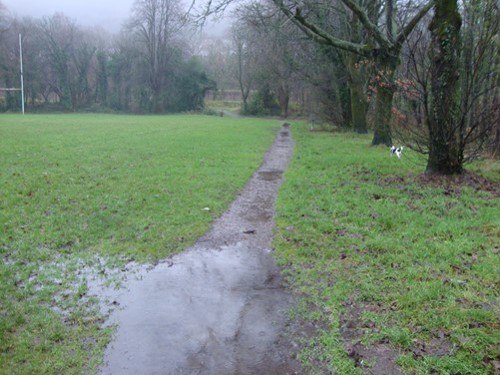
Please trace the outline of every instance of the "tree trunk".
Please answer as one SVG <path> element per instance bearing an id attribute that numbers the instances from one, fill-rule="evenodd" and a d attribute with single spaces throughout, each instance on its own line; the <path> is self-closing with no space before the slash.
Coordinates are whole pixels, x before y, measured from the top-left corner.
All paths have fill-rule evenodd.
<path id="1" fill-rule="evenodd" d="M 65 52 L 59 56 L 62 56 L 60 60 L 57 61 L 55 65 L 57 74 L 58 82 L 58 93 L 59 99 L 63 109 L 68 110 L 72 109 L 74 103 L 70 86 L 68 75 L 68 63 Z"/>
<path id="2" fill-rule="evenodd" d="M 374 83 L 376 86 L 377 93 L 376 98 L 375 113 L 374 136 L 372 141 L 372 145 L 379 145 L 383 144 L 388 146 L 392 146 L 392 140 L 390 128 L 390 123 L 391 119 L 393 98 L 395 90 L 394 83 L 394 77 L 395 71 L 399 63 L 399 48 L 398 50 L 388 52 L 378 56 L 377 60 L 378 70 Z"/>
<path id="3" fill-rule="evenodd" d="M 103 105 L 108 105 L 107 93 L 108 95 L 108 83 L 107 62 L 107 58 L 105 52 L 99 52 L 96 54 L 97 58 L 97 70 L 95 88 L 96 86 L 95 103 L 99 103 Z"/>
<path id="4" fill-rule="evenodd" d="M 389 122 L 391 118 L 392 101 L 394 92 L 394 89 L 390 87 L 379 88 L 377 92 L 376 101 L 376 108 L 374 130 L 374 136 L 372 141 L 372 145 L 383 145 L 392 146 L 392 140 Z"/>
<path id="5" fill-rule="evenodd" d="M 365 88 L 367 84 L 368 78 L 365 67 L 365 65 L 361 62 L 365 59 L 353 53 L 345 53 L 345 64 L 349 74 L 349 80 L 351 111 L 351 122 L 352 130 L 357 133 L 364 134 L 368 132 L 367 122 L 366 118 L 368 102 L 365 92 Z M 357 43 L 362 41 L 361 25 L 357 16 L 354 13 L 350 21 L 351 39 L 353 42 Z"/>
<path id="6" fill-rule="evenodd" d="M 457 0 L 435 0 L 435 15 L 429 27 L 431 34 L 431 46 L 429 54 L 431 62 L 431 91 L 432 95 L 428 117 L 428 124 L 430 137 L 429 144 L 429 155 L 426 173 L 455 174 L 463 172 L 463 151 L 460 145 L 457 129 L 459 110 L 459 51 L 461 20 L 457 5 Z"/>
<path id="7" fill-rule="evenodd" d="M 277 90 L 278 102 L 279 102 L 281 117 L 286 119 L 288 117 L 288 113 L 290 96 L 290 91 L 287 82 L 283 82 L 278 86 Z"/>
<path id="8" fill-rule="evenodd" d="M 352 113 L 351 96 L 351 92 L 348 84 L 340 84 L 338 89 L 339 95 L 340 106 L 342 114 L 342 120 L 346 127 L 353 123 Z"/>
<path id="9" fill-rule="evenodd" d="M 374 137 L 373 135 L 372 145 L 383 145 L 392 146 L 392 140 L 389 122 L 391 118 L 392 101 L 394 92 L 394 89 L 390 87 L 379 87 L 377 90 L 375 112 Z"/>
<path id="10" fill-rule="evenodd" d="M 346 54 L 345 62 L 349 77 L 348 83 L 349 84 L 351 111 L 351 126 L 353 131 L 362 134 L 366 134 L 368 131 L 366 116 L 368 103 L 365 92 L 365 88 L 367 81 L 367 75 L 363 66 L 363 65 L 358 62 L 359 57 L 353 54 Z"/>
<path id="11" fill-rule="evenodd" d="M 280 107 L 281 117 L 285 119 L 288 118 L 289 104 L 289 95 L 285 95 L 285 96 L 280 98 L 279 103 L 280 101 Z"/>
<path id="12" fill-rule="evenodd" d="M 351 100 L 350 99 L 351 105 L 352 127 L 354 132 L 362 134 L 366 134 L 368 132 L 366 119 L 367 107 L 366 95 L 365 95 L 363 87 L 363 83 L 359 82 L 359 80 L 353 79 L 350 86 Z"/>
<path id="13" fill-rule="evenodd" d="M 243 114 L 247 114 L 248 112 L 248 99 L 250 91 L 249 88 L 244 88 L 243 84 L 240 80 L 240 87 L 241 95 L 243 103 Z"/>

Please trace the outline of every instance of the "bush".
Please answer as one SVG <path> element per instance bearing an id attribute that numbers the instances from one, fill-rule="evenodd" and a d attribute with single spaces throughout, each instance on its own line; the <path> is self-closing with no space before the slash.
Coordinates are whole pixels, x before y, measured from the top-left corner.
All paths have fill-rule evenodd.
<path id="1" fill-rule="evenodd" d="M 269 85 L 266 84 L 253 95 L 251 100 L 247 107 L 246 111 L 242 108 L 242 114 L 246 115 L 261 116 L 280 115 L 280 108 L 275 97 L 273 92 L 270 90 Z"/>

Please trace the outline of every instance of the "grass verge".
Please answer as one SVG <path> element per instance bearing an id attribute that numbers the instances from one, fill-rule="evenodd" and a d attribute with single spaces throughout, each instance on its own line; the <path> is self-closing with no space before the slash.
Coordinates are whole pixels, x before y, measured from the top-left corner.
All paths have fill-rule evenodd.
<path id="1" fill-rule="evenodd" d="M 351 134 L 309 133 L 305 124 L 294 124 L 295 154 L 287 172 L 277 201 L 276 257 L 285 270 L 286 279 L 302 297 L 294 316 L 303 323 L 296 328 L 303 340 L 303 349 L 300 355 L 307 373 L 366 374 L 493 374 L 499 368 L 499 250 L 500 208 L 497 185 L 480 186 L 449 179 L 429 181 L 421 176 L 425 163 L 419 156 L 406 151 L 401 160 L 390 156 L 386 148 L 369 147 L 370 137 Z M 498 166 L 488 166 L 488 176 L 499 179 Z"/>
<path id="2" fill-rule="evenodd" d="M 111 268 L 120 266 L 132 260 L 153 262 L 186 248 L 208 229 L 211 222 L 222 213 L 261 162 L 263 154 L 273 141 L 279 124 L 275 121 L 235 119 L 198 116 L 145 116 L 89 115 L 0 115 L 0 311 L 0 374 L 77 374 L 95 371 L 112 329 L 101 328 L 102 316 L 93 297 L 88 295 L 89 272 L 101 274 L 104 280 Z"/>

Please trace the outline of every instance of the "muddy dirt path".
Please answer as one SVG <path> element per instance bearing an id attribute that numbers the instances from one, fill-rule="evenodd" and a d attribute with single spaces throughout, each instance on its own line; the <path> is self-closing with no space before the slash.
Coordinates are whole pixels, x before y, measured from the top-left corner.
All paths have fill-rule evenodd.
<path id="1" fill-rule="evenodd" d="M 211 230 L 192 247 L 146 273 L 141 280 L 130 282 L 118 301 L 120 305 L 111 318 L 118 326 L 116 336 L 105 352 L 105 365 L 101 370 L 101 374 L 215 374 L 219 375 L 282 374 L 296 374 L 300 368 L 291 355 L 293 348 L 286 337 L 287 313 L 293 302 L 293 296 L 281 284 L 280 272 L 270 255 L 276 195 L 293 149 L 293 143 L 288 127 L 281 127 L 274 143 L 265 155 L 263 163 L 231 206 L 214 224 Z"/>

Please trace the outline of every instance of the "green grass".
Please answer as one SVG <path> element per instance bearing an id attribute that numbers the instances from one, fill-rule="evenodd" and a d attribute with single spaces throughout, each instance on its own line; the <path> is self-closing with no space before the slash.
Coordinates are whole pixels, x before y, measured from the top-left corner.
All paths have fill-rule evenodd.
<path id="1" fill-rule="evenodd" d="M 492 194 L 465 186 L 428 186 L 418 178 L 425 166 L 425 160 L 409 151 L 399 160 L 391 156 L 385 147 L 369 147 L 370 137 L 350 134 L 309 133 L 305 124 L 292 124 L 296 148 L 279 195 L 277 206 L 276 256 L 293 288 L 301 294 L 302 299 L 295 313 L 297 318 L 317 325 L 317 334 L 305 339 L 301 355 L 306 372 L 323 374 L 318 364 L 338 374 L 359 374 L 367 372 L 371 361 L 360 366 L 348 353 L 347 346 L 359 343 L 367 349 L 388 345 L 397 353 L 397 364 L 407 374 L 493 374 L 498 360 L 500 339 L 499 320 L 499 264 L 500 202 Z M 493 167 L 490 162 L 487 173 L 498 180 L 498 163 Z M 349 338 L 345 333 L 348 328 L 355 335 Z"/>
<path id="2" fill-rule="evenodd" d="M 92 268 L 106 272 L 106 267 L 121 265 L 131 260 L 153 262 L 185 249 L 207 230 L 211 222 L 222 213 L 261 162 L 264 153 L 274 139 L 279 123 L 275 121 L 235 119 L 199 116 L 34 115 L 0 115 L 0 298 L 0 374 L 76 374 L 95 371 L 112 330 L 100 328 L 101 318 L 92 299 L 87 296 L 88 286 L 84 269 Z"/>
<path id="3" fill-rule="evenodd" d="M 240 110 L 242 103 L 239 101 L 232 101 L 212 100 L 208 100 L 210 101 L 206 101 L 205 105 L 209 108 L 213 108 L 219 110 L 226 110 L 232 112 L 237 112 Z"/>

